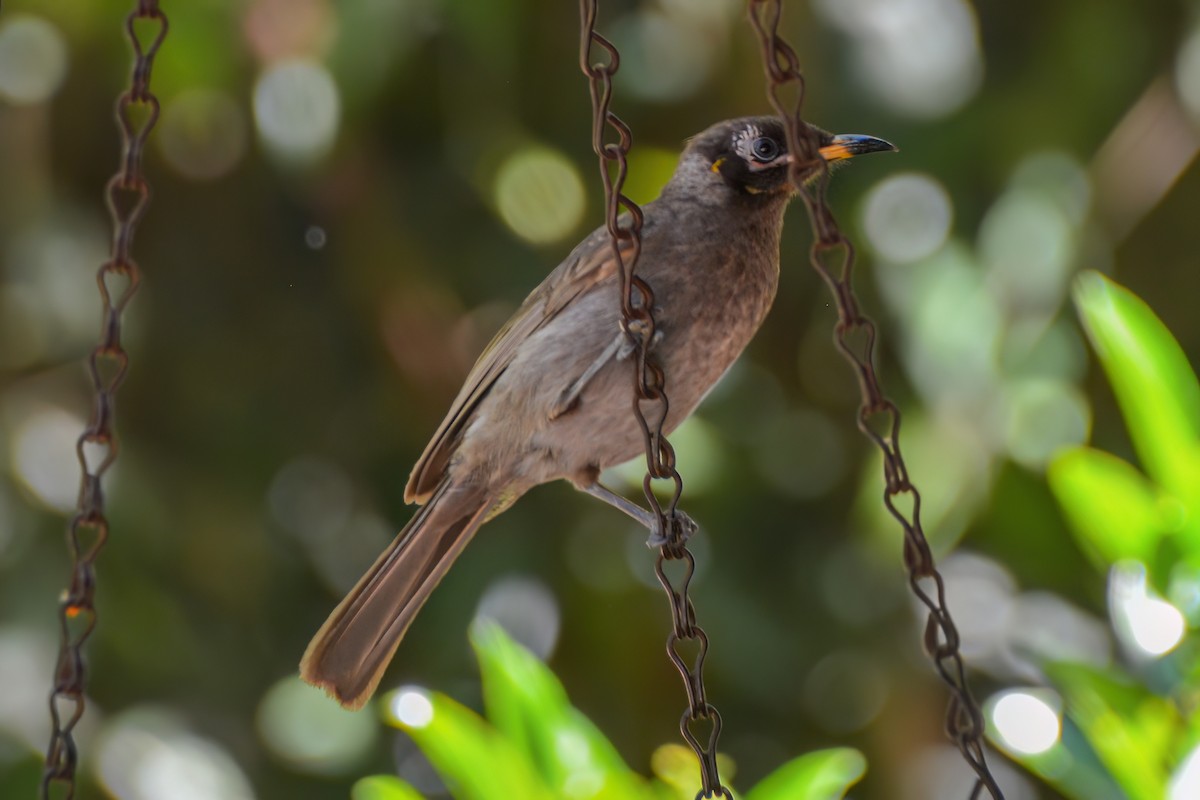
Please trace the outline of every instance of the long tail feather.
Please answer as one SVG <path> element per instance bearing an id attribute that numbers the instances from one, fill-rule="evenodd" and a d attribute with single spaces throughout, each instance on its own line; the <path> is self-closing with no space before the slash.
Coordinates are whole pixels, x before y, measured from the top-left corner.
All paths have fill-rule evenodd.
<path id="1" fill-rule="evenodd" d="M 477 487 L 458 486 L 448 481 L 443 483 L 329 617 L 309 645 L 300 663 L 300 675 L 306 682 L 322 688 L 347 708 L 359 708 L 371 697 L 409 625 L 444 575 L 486 518 L 492 500 Z"/>

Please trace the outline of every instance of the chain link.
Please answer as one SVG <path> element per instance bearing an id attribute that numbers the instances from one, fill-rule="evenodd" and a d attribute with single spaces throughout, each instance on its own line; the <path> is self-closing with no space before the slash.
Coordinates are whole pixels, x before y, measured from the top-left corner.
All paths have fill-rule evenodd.
<path id="1" fill-rule="evenodd" d="M 909 476 L 899 445 L 901 411 L 884 393 L 874 366 L 875 324 L 860 311 L 852 283 L 855 254 L 853 246 L 839 228 L 827 203 L 828 169 L 818 155 L 816 135 L 799 117 L 806 87 L 796 53 L 777 33 L 782 13 L 781 0 L 750 0 L 747 13 L 761 45 L 769 101 L 786 123 L 789 151 L 801 155 L 791 164 L 791 176 L 807 207 L 815 236 L 809 260 L 834 295 L 839 316 L 833 333 L 837 347 L 856 372 L 862 400 L 857 417 L 857 426 L 882 452 L 885 482 L 883 503 L 904 530 L 904 559 L 912 592 L 929 611 L 924 634 L 924 648 L 951 693 L 944 727 L 977 777 L 969 798 L 980 799 L 985 788 L 994 800 L 1004 798 L 985 761 L 983 716 L 969 688 L 957 630 L 946 603 L 944 580 L 935 563 L 920 520 L 921 496 Z M 786 109 L 779 91 L 792 84 L 799 93 L 791 110 Z M 820 179 L 805 183 L 801 176 L 817 163 L 822 171 Z M 907 495 L 911 507 L 907 512 L 897 501 Z"/>
<path id="2" fill-rule="evenodd" d="M 655 335 L 654 295 L 650 286 L 634 273 L 640 252 L 643 211 L 622 192 L 632 138 L 629 127 L 610 109 L 613 77 L 619 67 L 620 56 L 615 46 L 595 30 L 598 0 L 580 0 L 580 67 L 589 82 L 593 114 L 593 148 L 598 158 L 605 195 L 606 222 L 613 255 L 620 269 L 622 324 L 636 350 L 632 410 L 644 436 L 647 470 L 643 483 L 644 493 L 666 539 L 658 552 L 654 569 L 672 607 L 672 629 L 667 640 L 666 652 L 683 679 L 689 703 L 680 720 L 681 734 L 699 758 L 702 787 L 696 798 L 733 797 L 720 781 L 716 760 L 722 718 L 716 708 L 707 701 L 702 669 L 708 652 L 708 637 L 698 624 L 688 590 L 695 568 L 694 557 L 686 546 L 679 506 L 683 486 L 674 451 L 663 431 L 669 408 L 664 371 L 648 351 Z M 664 508 L 652 490 L 653 480 L 671 480 L 674 494 Z M 667 563 L 681 560 L 684 575 L 674 582 L 667 573 Z M 691 662 L 680 648 L 696 646 Z M 616 141 L 606 142 L 606 130 L 616 135 Z M 692 730 L 707 724 L 707 734 Z M 603 57 L 593 61 L 594 48 Z M 622 221 L 622 208 L 628 216 Z"/>
<path id="3" fill-rule="evenodd" d="M 168 19 L 155 0 L 139 0 L 125 19 L 124 29 L 135 58 L 129 87 L 116 100 L 115 114 L 123 145 L 118 169 L 106 186 L 106 203 L 112 220 L 113 234 L 110 258 L 99 268 L 96 279 L 103 308 L 100 338 L 87 359 L 94 399 L 90 421 L 75 445 L 82 474 L 76 512 L 69 525 L 67 541 L 72 564 L 70 584 L 59 600 L 60 647 L 49 704 L 52 728 L 39 795 L 46 800 L 55 786 L 62 788 L 66 800 L 75 797 L 78 752 L 73 733 L 85 710 L 86 667 L 82 650 L 98 621 L 95 606 L 95 561 L 110 534 L 101 480 L 118 456 L 118 439 L 114 428 L 116 396 L 128 370 L 128 355 L 122 344 L 122 314 L 140 285 L 140 270 L 131 255 L 134 234 L 150 200 L 150 187 L 141 170 L 145 143 L 159 116 L 159 103 L 149 86 L 153 61 L 168 29 Z M 134 27 L 140 20 L 152 27 L 140 34 Z M 145 111 L 136 120 L 134 111 Z"/>

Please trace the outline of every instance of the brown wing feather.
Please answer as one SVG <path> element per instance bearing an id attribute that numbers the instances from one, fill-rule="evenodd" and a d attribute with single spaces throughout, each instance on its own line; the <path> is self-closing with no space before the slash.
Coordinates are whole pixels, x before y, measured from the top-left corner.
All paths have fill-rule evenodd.
<path id="1" fill-rule="evenodd" d="M 501 328 L 475 363 L 447 414 L 414 467 L 405 490 L 405 502 L 424 503 L 437 487 L 458 445 L 459 440 L 473 411 L 514 358 L 519 347 L 536 331 L 554 317 L 575 297 L 599 283 L 616 275 L 617 263 L 607 242 L 608 232 L 602 227 L 588 237 L 529 295 L 515 314 Z"/>

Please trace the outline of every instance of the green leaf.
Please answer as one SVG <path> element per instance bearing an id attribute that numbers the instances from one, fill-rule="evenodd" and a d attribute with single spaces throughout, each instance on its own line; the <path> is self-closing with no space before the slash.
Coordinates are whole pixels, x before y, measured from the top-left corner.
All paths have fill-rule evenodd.
<path id="1" fill-rule="evenodd" d="M 498 624 L 484 620 L 472 627 L 471 638 L 480 664 L 488 717 L 528 761 L 557 796 L 576 798 L 626 798 L 653 797 L 649 784 L 626 765 L 615 748 L 587 718 L 570 704 L 564 688 L 551 671 L 531 653 L 513 641 Z"/>
<path id="2" fill-rule="evenodd" d="M 1049 485 L 1084 547 L 1098 558 L 1103 568 L 1123 559 L 1133 559 L 1150 564 L 1164 530 L 1156 488 L 1136 468 L 1116 456 L 1089 447 L 1076 447 L 1061 452 L 1051 463 L 1048 470 Z"/>
<path id="3" fill-rule="evenodd" d="M 690 747 L 674 743 L 669 743 L 657 747 L 651 757 L 651 768 L 653 773 L 659 780 L 666 796 L 675 800 L 694 800 L 701 787 L 700 763 L 696 754 Z M 718 771 L 727 786 L 735 775 L 735 767 L 732 760 L 718 752 L 717 759 Z"/>
<path id="4" fill-rule="evenodd" d="M 1064 797 L 1073 800 L 1129 800 L 1128 796 L 1116 783 L 1104 764 L 1098 760 L 1094 750 L 1071 719 L 1063 719 L 1061 740 L 1047 750 L 1039 753 L 1028 753 L 1017 751 L 995 730 L 994 723 L 989 719 L 989 737 L 1012 759 L 1040 778 Z"/>
<path id="5" fill-rule="evenodd" d="M 397 777 L 388 775 L 376 775 L 362 778 L 353 785 L 351 793 L 351 800 L 425 800 L 424 796 L 419 793 L 407 783 Z"/>
<path id="6" fill-rule="evenodd" d="M 552 800 L 555 796 L 539 778 L 536 771 L 525 755 L 475 713 L 444 695 L 434 692 L 428 698 L 432 708 L 431 714 L 419 723 L 409 722 L 388 714 L 388 722 L 406 731 L 414 740 L 448 785 L 456 800 L 510 800 L 515 797 L 531 800 Z M 390 697 L 386 707 L 392 708 L 394 703 Z"/>
<path id="7" fill-rule="evenodd" d="M 1074 298 L 1086 331 L 1112 385 L 1136 449 L 1148 474 L 1160 485 L 1183 499 L 1194 496 L 1200 486 L 1200 383 L 1178 343 L 1150 308 L 1130 291 L 1095 272 L 1085 272 L 1076 282 Z"/>
<path id="8" fill-rule="evenodd" d="M 1063 695 L 1067 714 L 1078 724 L 1094 751 L 1110 774 L 1132 800 L 1159 800 L 1166 796 L 1166 743 L 1180 727 L 1178 714 L 1165 699 L 1157 697 L 1119 673 L 1105 671 L 1081 664 L 1057 663 L 1046 666 L 1047 675 Z"/>
<path id="9" fill-rule="evenodd" d="M 850 787 L 862 777 L 866 770 L 866 761 L 862 754 L 851 748 L 837 748 L 808 753 L 788 762 L 765 778 L 745 795 L 745 800 L 832 800 L 843 797 Z"/>

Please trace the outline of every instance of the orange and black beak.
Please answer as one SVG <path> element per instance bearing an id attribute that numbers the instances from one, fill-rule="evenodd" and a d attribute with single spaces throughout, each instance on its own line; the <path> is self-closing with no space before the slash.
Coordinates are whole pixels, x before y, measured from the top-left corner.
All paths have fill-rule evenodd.
<path id="1" fill-rule="evenodd" d="M 833 136 L 830 144 L 820 148 L 819 152 L 826 162 L 831 163 L 852 158 L 859 155 L 873 152 L 898 151 L 896 146 L 885 140 L 872 136 L 856 134 L 841 134 Z"/>

